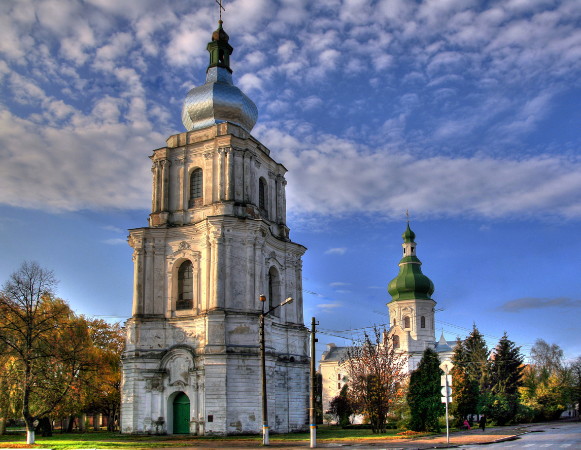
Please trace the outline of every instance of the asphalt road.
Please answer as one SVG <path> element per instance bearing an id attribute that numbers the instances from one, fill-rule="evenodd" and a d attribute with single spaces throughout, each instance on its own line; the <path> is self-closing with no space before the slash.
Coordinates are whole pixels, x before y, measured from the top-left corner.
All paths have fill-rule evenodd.
<path id="1" fill-rule="evenodd" d="M 561 424 L 554 426 L 548 426 L 531 428 L 530 432 L 522 435 L 514 440 L 486 445 L 486 450 L 491 449 L 530 449 L 532 450 L 544 448 L 553 449 L 581 449 L 581 422 L 570 422 Z M 483 447 L 479 445 L 465 445 L 458 448 L 483 450 Z"/>

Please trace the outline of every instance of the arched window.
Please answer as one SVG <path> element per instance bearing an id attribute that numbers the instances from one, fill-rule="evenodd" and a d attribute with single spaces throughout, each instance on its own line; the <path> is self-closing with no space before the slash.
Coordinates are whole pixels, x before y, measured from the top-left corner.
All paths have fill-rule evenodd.
<path id="1" fill-rule="evenodd" d="M 261 177 L 259 180 L 259 209 L 267 216 L 268 216 L 267 205 L 267 184 L 264 178 Z"/>
<path id="2" fill-rule="evenodd" d="M 421 325 L 420 323 L 421 328 L 426 328 L 426 323 L 425 316 L 421 316 Z"/>
<path id="3" fill-rule="evenodd" d="M 396 320 L 394 317 L 393 322 L 393 327 L 397 326 L 396 325 Z"/>
<path id="4" fill-rule="evenodd" d="M 399 348 L 400 346 L 400 342 L 399 337 L 398 335 L 394 335 L 392 339 L 393 339 L 393 347 L 395 348 Z"/>
<path id="5" fill-rule="evenodd" d="M 268 296 L 269 308 L 272 308 L 278 305 L 282 302 L 280 288 L 280 277 L 278 271 L 273 265 L 268 272 Z M 276 308 L 272 313 L 278 318 L 280 313 L 280 308 Z"/>
<path id="6" fill-rule="evenodd" d="M 403 322 L 404 320 L 404 328 L 409 328 L 411 327 L 411 323 L 409 322 L 411 322 L 409 316 L 405 316 L 407 317 L 404 317 Z"/>
<path id="7" fill-rule="evenodd" d="M 178 297 L 176 303 L 176 310 L 180 310 L 191 309 L 193 306 L 193 267 L 191 261 L 187 260 L 181 264 L 178 270 Z"/>
<path id="8" fill-rule="evenodd" d="M 203 195 L 203 174 L 202 169 L 198 168 L 191 172 L 190 181 L 190 191 L 189 208 L 202 205 Z"/>

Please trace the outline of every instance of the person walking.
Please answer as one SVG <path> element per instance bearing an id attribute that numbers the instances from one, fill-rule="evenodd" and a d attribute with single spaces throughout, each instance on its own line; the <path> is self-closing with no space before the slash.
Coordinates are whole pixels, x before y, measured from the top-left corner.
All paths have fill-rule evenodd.
<path id="1" fill-rule="evenodd" d="M 486 416 L 484 415 L 482 415 L 479 422 L 479 426 L 482 430 L 483 432 L 485 431 L 486 423 Z"/>

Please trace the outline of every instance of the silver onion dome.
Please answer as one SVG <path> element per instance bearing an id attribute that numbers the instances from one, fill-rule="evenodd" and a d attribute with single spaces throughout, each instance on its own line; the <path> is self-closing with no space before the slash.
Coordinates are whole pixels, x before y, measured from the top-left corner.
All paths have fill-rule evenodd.
<path id="1" fill-rule="evenodd" d="M 207 71 L 205 84 L 194 88 L 189 91 L 184 102 L 182 113 L 182 120 L 185 127 L 188 131 L 198 130 L 222 122 L 229 122 L 240 126 L 250 133 L 257 120 L 258 112 L 256 105 L 237 87 L 232 82 L 232 71 L 229 66 L 229 57 L 233 50 L 228 43 L 229 37 L 222 28 L 222 24 L 220 20 L 219 27 L 212 35 L 212 39 L 207 48 L 210 54 L 210 62 Z"/>

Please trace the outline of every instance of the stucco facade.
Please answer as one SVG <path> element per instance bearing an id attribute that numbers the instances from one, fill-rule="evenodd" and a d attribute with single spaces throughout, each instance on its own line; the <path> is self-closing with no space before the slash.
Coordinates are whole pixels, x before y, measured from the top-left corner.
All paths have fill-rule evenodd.
<path id="1" fill-rule="evenodd" d="M 184 105 L 184 124 L 188 131 L 168 137 L 165 147 L 154 150 L 152 160 L 152 206 L 148 226 L 130 230 L 129 243 L 133 250 L 134 271 L 132 316 L 126 323 L 127 336 L 123 362 L 121 429 L 124 433 L 189 433 L 198 435 L 260 433 L 262 424 L 261 401 L 261 371 L 259 353 L 259 316 L 263 307 L 273 307 L 291 296 L 295 301 L 268 314 L 265 321 L 268 421 L 273 432 L 286 432 L 306 429 L 308 422 L 308 388 L 309 360 L 307 352 L 308 332 L 303 323 L 302 256 L 306 249 L 290 240 L 286 221 L 285 168 L 271 157 L 271 151 L 251 136 L 250 131 L 256 120 L 255 105 L 233 85 L 228 56 L 232 51 L 221 21 L 208 46 L 211 55 L 206 84 L 189 92 Z M 268 298 L 265 306 L 258 298 L 263 294 Z"/>

